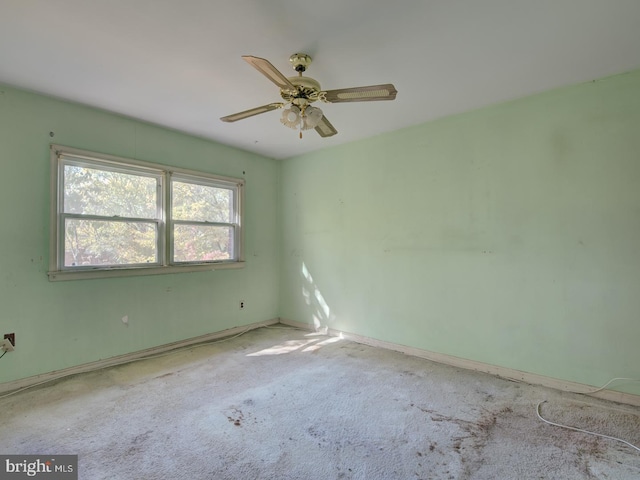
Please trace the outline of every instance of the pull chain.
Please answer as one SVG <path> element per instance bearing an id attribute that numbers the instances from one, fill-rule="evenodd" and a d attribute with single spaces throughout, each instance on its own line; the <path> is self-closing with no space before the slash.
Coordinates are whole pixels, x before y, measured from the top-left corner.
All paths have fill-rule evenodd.
<path id="1" fill-rule="evenodd" d="M 300 116 L 299 129 L 299 135 L 300 141 L 302 138 L 302 126 L 304 122 L 304 119 L 306 107 L 305 109 L 303 105 L 303 108 L 301 108 Z M 302 76 L 302 72 L 300 72 L 300 76 Z"/>

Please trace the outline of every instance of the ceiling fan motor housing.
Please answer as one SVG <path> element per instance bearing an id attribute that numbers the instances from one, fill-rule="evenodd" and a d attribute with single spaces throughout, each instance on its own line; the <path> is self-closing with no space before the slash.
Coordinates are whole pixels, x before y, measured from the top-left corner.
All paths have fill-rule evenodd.
<path id="1" fill-rule="evenodd" d="M 321 90 L 319 82 L 312 78 L 303 76 L 288 77 L 289 82 L 296 87 L 295 91 L 284 89 L 281 90 L 281 96 L 285 101 L 290 102 L 298 98 L 304 98 L 312 102 L 316 101 L 318 99 L 318 95 Z"/>

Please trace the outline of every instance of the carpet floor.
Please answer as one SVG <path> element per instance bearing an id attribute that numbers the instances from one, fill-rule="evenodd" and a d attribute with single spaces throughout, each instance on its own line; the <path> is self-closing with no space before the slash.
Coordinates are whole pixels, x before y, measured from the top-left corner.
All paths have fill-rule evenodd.
<path id="1" fill-rule="evenodd" d="M 336 338 L 322 336 L 280 326 L 254 330 L 222 342 L 185 349 L 164 356 L 74 376 L 1 398 L 0 454 L 77 454 L 80 480 L 230 479 L 386 479 L 640 479 L 640 452 L 620 442 L 551 426 L 539 420 L 535 409 L 541 400 L 541 414 L 549 420 L 620 438 L 640 446 L 640 409 L 583 396 L 518 383 Z"/>

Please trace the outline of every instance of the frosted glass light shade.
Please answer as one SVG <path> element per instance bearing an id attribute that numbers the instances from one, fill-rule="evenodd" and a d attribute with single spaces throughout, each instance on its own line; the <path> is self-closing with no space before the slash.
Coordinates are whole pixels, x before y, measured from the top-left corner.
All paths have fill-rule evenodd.
<path id="1" fill-rule="evenodd" d="M 298 129 L 301 119 L 300 114 L 300 110 L 297 106 L 290 104 L 283 110 L 281 118 L 281 123 L 290 128 L 294 129 Z"/>
<path id="2" fill-rule="evenodd" d="M 316 107 L 307 107 L 305 110 L 303 119 L 304 121 L 303 129 L 311 129 L 316 127 L 319 123 L 323 117 L 323 113 L 321 109 Z"/>

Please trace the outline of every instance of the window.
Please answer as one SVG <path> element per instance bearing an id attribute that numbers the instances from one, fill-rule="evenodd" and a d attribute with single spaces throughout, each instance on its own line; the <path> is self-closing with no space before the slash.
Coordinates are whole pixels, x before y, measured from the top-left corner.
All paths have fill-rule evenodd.
<path id="1" fill-rule="evenodd" d="M 196 178 L 179 175 L 171 175 L 171 199 L 173 247 L 173 260 L 177 263 L 233 260 L 235 255 L 234 234 L 234 188 L 200 178 Z"/>
<path id="2" fill-rule="evenodd" d="M 244 184 L 243 180 L 223 177 L 168 167 L 52 145 L 51 150 L 52 174 L 52 203 L 50 269 L 49 278 L 53 280 L 164 273 L 238 267 L 242 266 L 241 197 Z"/>

